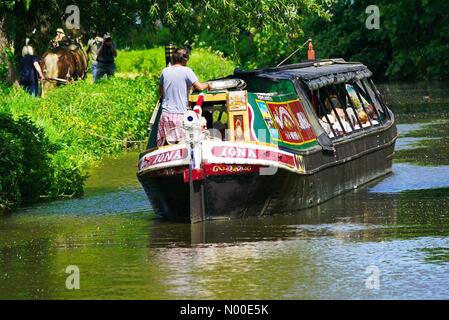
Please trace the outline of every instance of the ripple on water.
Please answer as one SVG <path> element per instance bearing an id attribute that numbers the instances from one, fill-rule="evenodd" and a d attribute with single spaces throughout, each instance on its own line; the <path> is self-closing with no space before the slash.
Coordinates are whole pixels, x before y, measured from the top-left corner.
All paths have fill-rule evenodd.
<path id="1" fill-rule="evenodd" d="M 398 132 L 402 135 L 406 135 L 410 133 L 410 132 L 417 131 L 422 129 L 426 126 L 433 124 L 431 123 L 409 123 L 405 124 L 397 124 L 396 126 L 398 130 Z"/>
<path id="2" fill-rule="evenodd" d="M 419 190 L 443 188 L 449 188 L 449 166 L 441 166 L 429 167 L 419 166 L 405 163 L 393 164 L 393 175 L 386 178 L 373 187 L 368 190 L 372 193 L 397 193 L 410 190 Z"/>
<path id="3" fill-rule="evenodd" d="M 114 192 L 104 193 L 81 198 L 36 205 L 28 208 L 24 208 L 19 212 L 28 213 L 40 213 L 44 212 L 47 214 L 105 214 L 109 213 L 113 214 L 124 213 L 134 213 L 147 211 L 151 210 L 149 202 L 144 192 L 141 188 L 125 188 Z"/>
<path id="4" fill-rule="evenodd" d="M 395 151 L 405 150 L 408 149 L 413 149 L 421 147 L 420 143 L 431 140 L 439 140 L 439 138 L 428 138 L 408 137 L 402 137 L 397 140 L 395 147 Z"/>

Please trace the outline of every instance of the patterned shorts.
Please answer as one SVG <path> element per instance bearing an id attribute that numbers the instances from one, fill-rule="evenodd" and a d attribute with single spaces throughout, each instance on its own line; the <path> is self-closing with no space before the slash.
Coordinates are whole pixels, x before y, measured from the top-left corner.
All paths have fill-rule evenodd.
<path id="1" fill-rule="evenodd" d="M 170 113 L 163 111 L 161 115 L 158 127 L 157 146 L 163 146 L 167 140 L 171 143 L 178 142 L 185 137 L 184 131 L 182 128 L 183 118 L 183 114 Z"/>

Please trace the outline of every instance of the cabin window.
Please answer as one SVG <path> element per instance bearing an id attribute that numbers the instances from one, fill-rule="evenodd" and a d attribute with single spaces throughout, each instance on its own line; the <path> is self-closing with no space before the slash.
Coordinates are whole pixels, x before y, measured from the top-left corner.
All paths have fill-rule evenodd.
<path id="1" fill-rule="evenodd" d="M 386 106 L 380 93 L 376 87 L 372 79 L 365 79 L 364 78 L 363 83 L 367 89 L 367 94 L 371 97 L 373 104 L 374 108 L 375 107 L 381 123 L 383 123 L 388 119 L 386 118 L 390 119 L 390 112 L 389 114 L 388 109 Z"/>
<path id="2" fill-rule="evenodd" d="M 309 96 L 319 120 L 320 124 L 329 136 L 331 138 L 336 138 L 354 133 L 370 127 L 379 125 L 385 122 L 388 113 L 380 95 L 370 79 L 364 79 L 346 83 L 334 84 L 315 90 L 309 92 Z"/>
<path id="3" fill-rule="evenodd" d="M 355 101 L 358 99 L 358 103 L 354 102 L 356 106 L 368 115 L 368 120 L 372 125 L 376 125 L 382 122 L 381 115 L 381 108 L 379 103 L 376 98 L 371 91 L 368 90 L 369 87 L 367 85 L 366 80 L 360 80 L 348 85 L 347 91 L 356 92 L 351 99 Z"/>

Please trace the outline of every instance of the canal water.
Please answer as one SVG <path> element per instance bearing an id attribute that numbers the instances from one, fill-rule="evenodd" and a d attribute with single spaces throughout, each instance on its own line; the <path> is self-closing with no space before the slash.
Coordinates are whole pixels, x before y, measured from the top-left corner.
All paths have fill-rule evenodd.
<path id="1" fill-rule="evenodd" d="M 22 209 L 12 215 L 0 217 L 0 299 L 307 299 L 449 299 L 449 101 L 446 95 L 449 84 L 398 84 L 380 86 L 396 114 L 400 134 L 393 174 L 329 201 L 315 208 L 290 215 L 227 221 L 214 221 L 195 225 L 168 223 L 155 220 L 148 202 L 135 177 L 137 153 L 129 153 L 117 159 L 106 159 L 97 167 L 92 169 L 84 198 L 42 204 Z M 68 266 L 77 266 L 80 276 L 80 290 L 67 290 L 66 282 Z"/>

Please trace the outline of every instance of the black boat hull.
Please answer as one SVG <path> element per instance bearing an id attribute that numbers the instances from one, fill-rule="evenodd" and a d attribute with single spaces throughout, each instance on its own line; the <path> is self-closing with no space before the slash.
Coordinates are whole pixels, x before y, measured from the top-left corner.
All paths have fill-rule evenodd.
<path id="1" fill-rule="evenodd" d="M 205 219 L 217 219 L 237 217 L 279 214 L 296 211 L 317 205 L 347 191 L 354 189 L 368 182 L 388 174 L 392 171 L 392 164 L 397 131 L 393 121 L 387 126 L 374 129 L 349 139 L 335 142 L 335 153 L 318 150 L 311 151 L 302 155 L 306 171 L 300 174 L 283 169 L 279 169 L 274 175 L 261 175 L 257 172 L 239 174 L 217 175 L 206 175 L 203 181 L 196 181 L 195 184 L 202 184 L 204 188 Z M 148 196 L 157 215 L 172 220 L 180 220 L 189 221 L 190 215 L 189 184 L 184 182 L 182 174 L 171 176 L 156 176 L 150 173 L 141 173 L 138 177 Z"/>

